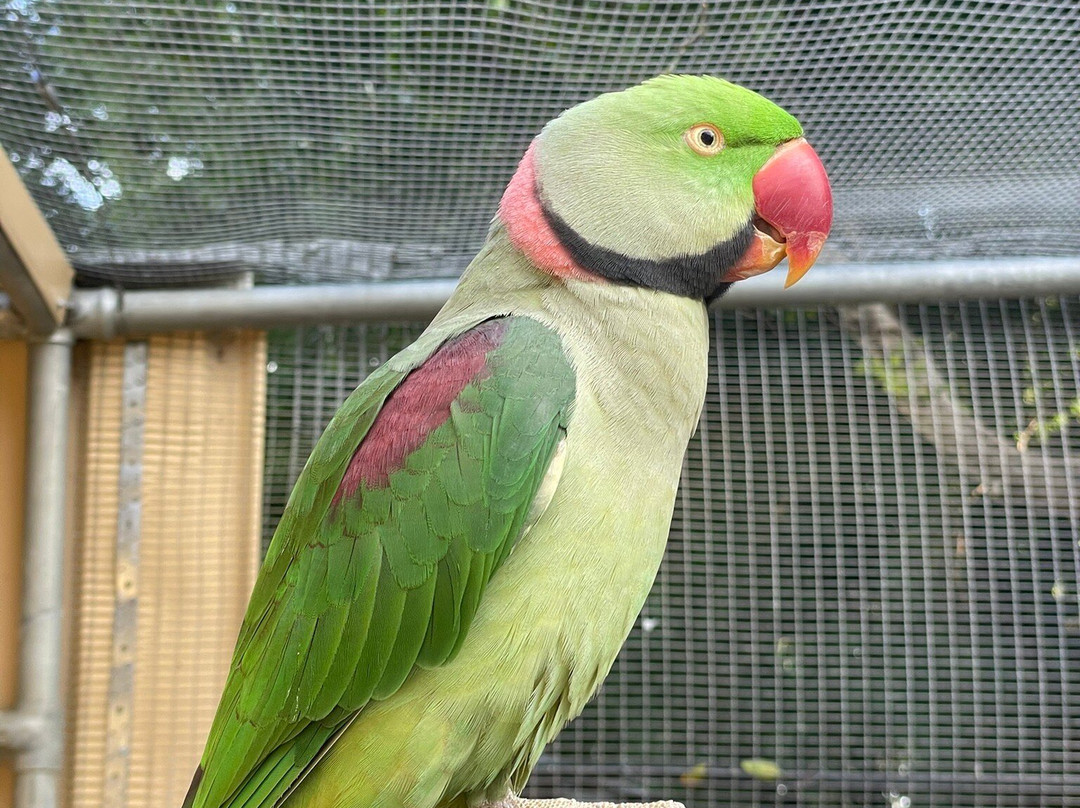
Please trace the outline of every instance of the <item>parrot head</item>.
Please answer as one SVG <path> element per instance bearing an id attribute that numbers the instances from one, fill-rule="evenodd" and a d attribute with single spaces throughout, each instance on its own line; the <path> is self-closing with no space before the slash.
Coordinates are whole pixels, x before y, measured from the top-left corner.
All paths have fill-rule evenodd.
<path id="1" fill-rule="evenodd" d="M 620 92 L 605 94 L 567 110 L 545 127 L 529 148 L 500 203 L 500 217 L 513 244 L 543 269 L 559 276 L 637 285 L 710 301 L 720 295 L 732 282 L 767 271 L 788 257 L 788 287 L 804 275 L 816 259 L 829 232 L 832 216 L 831 192 L 826 172 L 795 118 L 762 96 L 732 83 L 709 76 L 664 75 Z"/>

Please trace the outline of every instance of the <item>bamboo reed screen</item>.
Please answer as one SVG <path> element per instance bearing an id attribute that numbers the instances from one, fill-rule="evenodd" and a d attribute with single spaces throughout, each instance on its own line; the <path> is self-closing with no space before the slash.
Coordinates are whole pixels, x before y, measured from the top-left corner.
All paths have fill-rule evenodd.
<path id="1" fill-rule="evenodd" d="M 178 334 L 137 341 L 90 344 L 80 368 L 85 414 L 77 468 L 78 499 L 74 671 L 69 712 L 70 805 L 74 808 L 159 808 L 179 805 L 196 764 L 215 707 L 258 560 L 264 418 L 265 338 L 257 332 L 226 335 Z"/>

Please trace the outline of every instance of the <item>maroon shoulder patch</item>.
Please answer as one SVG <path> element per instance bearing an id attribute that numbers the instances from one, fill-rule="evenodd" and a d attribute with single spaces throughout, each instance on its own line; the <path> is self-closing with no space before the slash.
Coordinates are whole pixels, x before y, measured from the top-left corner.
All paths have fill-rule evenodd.
<path id="1" fill-rule="evenodd" d="M 507 326 L 503 320 L 489 320 L 445 343 L 421 365 L 408 374 L 402 382 L 388 397 L 367 434 L 354 454 L 334 498 L 334 503 L 353 495 L 361 485 L 370 488 L 385 486 L 390 473 L 402 467 L 406 457 L 420 447 L 430 434 L 450 417 L 452 403 L 470 382 L 488 377 L 487 355 L 500 345 Z"/>

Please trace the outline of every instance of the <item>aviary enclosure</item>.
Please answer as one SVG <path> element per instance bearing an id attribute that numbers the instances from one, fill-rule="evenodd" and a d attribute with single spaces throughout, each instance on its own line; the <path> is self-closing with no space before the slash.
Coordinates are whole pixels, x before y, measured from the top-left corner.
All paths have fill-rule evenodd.
<path id="1" fill-rule="evenodd" d="M 651 596 L 598 700 L 550 746 L 526 793 L 619 801 L 675 798 L 691 806 L 1062 808 L 1080 804 L 1080 9 L 1074 1 L 886 0 L 575 3 L 548 0 L 338 1 L 7 0 L 0 19 L 0 138 L 8 164 L 1 175 L 0 466 L 11 481 L 0 500 L 1 579 L 0 742 L 13 750 L 0 772 L 0 803 L 20 808 L 178 806 L 199 755 L 258 559 L 308 452 L 337 405 L 359 380 L 419 333 L 481 242 L 505 181 L 541 124 L 571 104 L 666 71 L 721 75 L 763 93 L 796 114 L 831 172 L 837 221 L 820 265 L 790 291 L 768 275 L 734 290 L 715 311 L 708 401 L 686 462 L 666 560 Z M 50 229 L 52 286 L 30 283 Z"/>

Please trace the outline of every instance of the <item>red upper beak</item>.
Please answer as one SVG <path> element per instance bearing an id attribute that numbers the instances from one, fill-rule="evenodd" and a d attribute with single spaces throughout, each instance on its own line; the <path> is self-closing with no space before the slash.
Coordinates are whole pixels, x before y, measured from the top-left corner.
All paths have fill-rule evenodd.
<path id="1" fill-rule="evenodd" d="M 750 247 L 736 266 L 728 273 L 730 281 L 745 278 L 771 269 L 786 255 L 790 265 L 785 287 L 792 285 L 805 275 L 819 255 L 832 224 L 832 201 L 830 185 L 825 169 L 813 148 L 802 137 L 782 144 L 755 175 L 752 182 L 757 218 L 753 240 Z"/>

